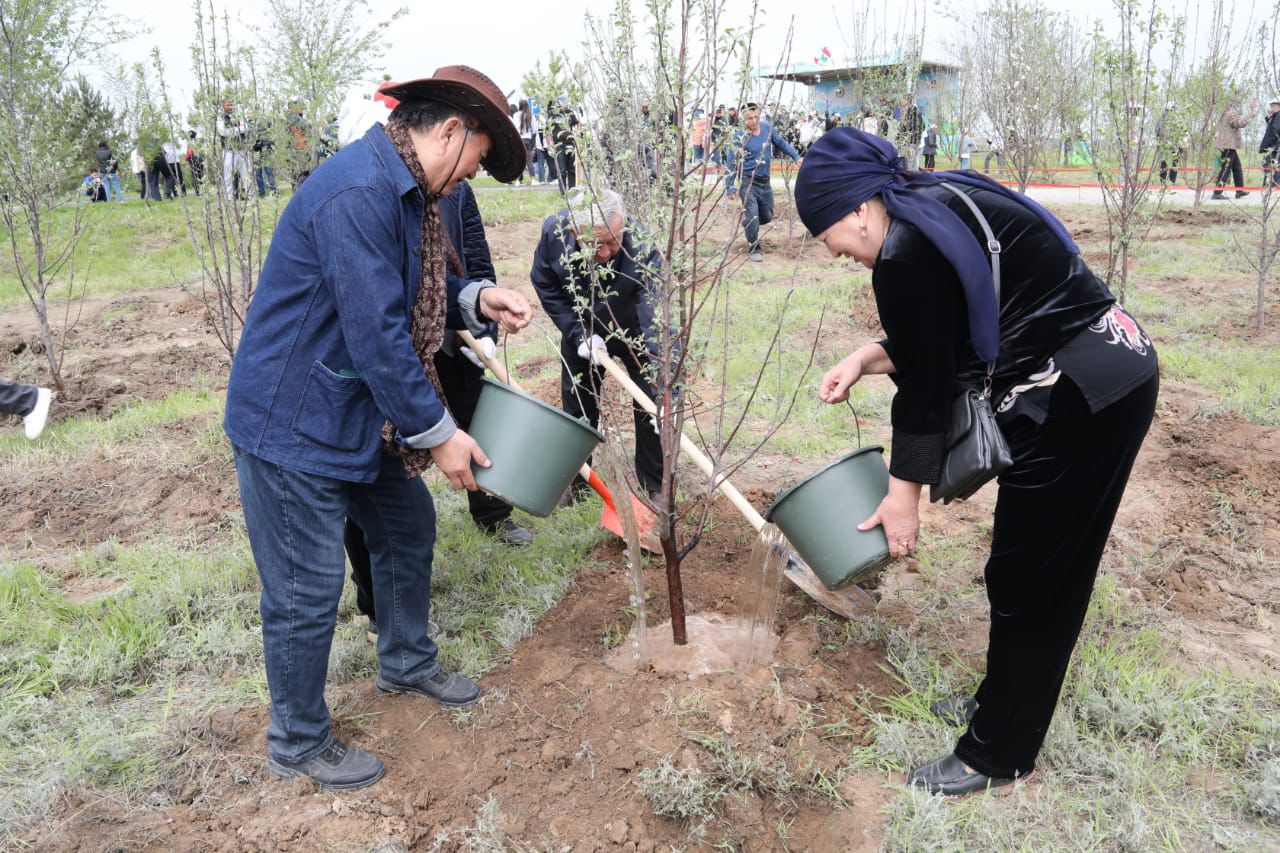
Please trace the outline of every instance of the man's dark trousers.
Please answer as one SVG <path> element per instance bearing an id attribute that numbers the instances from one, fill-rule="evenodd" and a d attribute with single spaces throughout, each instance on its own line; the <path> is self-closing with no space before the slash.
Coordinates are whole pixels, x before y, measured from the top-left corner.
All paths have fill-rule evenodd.
<path id="1" fill-rule="evenodd" d="M 739 193 L 743 208 L 742 222 L 750 253 L 760 252 L 759 233 L 760 226 L 768 224 L 774 219 L 774 200 L 769 175 L 744 177 Z"/>
<path id="2" fill-rule="evenodd" d="M 450 357 L 441 353 L 435 356 L 435 365 L 448 406 L 460 428 L 465 431 L 469 430 L 483 384 L 484 372 L 460 355 Z M 371 560 L 363 532 L 353 520 L 348 517 L 343 541 L 352 567 L 352 577 L 356 587 L 358 610 L 376 623 L 376 612 L 373 593 Z M 500 499 L 478 490 L 467 492 L 470 514 L 477 525 L 487 530 L 493 530 L 512 515 L 512 506 Z"/>
<path id="3" fill-rule="evenodd" d="M 1234 185 L 1237 189 L 1243 187 L 1244 183 L 1242 164 L 1236 149 L 1221 149 L 1220 156 L 1221 166 L 1217 181 L 1217 187 L 1224 187 L 1229 177 L 1234 180 Z"/>
<path id="4" fill-rule="evenodd" d="M 577 346 L 566 339 L 562 341 L 561 353 L 562 363 L 561 401 L 563 410 L 574 417 L 585 417 L 593 427 L 599 424 L 599 410 L 597 398 L 603 379 L 604 368 L 591 366 L 587 360 L 578 356 Z M 635 455 L 635 468 L 641 485 L 648 493 L 661 489 L 663 463 L 660 439 L 653 427 L 648 413 L 638 404 L 633 404 L 633 414 L 636 444 Z M 624 366 L 633 381 L 654 399 L 656 394 L 640 363 L 626 343 L 616 338 L 607 340 L 606 348 L 615 361 Z M 580 478 L 575 478 L 575 488 L 585 487 Z"/>
<path id="5" fill-rule="evenodd" d="M 28 385 L 0 379 L 0 413 L 23 416 L 30 414 L 35 408 L 38 400 L 38 388 Z"/>

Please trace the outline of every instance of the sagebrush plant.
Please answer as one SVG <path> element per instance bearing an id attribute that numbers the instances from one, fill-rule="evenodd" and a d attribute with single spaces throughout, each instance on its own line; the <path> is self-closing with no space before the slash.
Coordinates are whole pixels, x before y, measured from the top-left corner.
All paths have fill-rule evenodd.
<path id="1" fill-rule="evenodd" d="M 672 756 L 663 756 L 654 767 L 641 768 L 637 778 L 637 787 L 649 800 L 655 814 L 689 822 L 693 829 L 703 828 L 717 816 L 720 803 L 726 790 L 697 766 L 679 766 Z"/>

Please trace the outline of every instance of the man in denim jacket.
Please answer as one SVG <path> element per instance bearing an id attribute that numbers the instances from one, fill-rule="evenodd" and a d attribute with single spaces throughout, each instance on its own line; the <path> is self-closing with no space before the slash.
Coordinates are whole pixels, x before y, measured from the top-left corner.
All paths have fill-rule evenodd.
<path id="1" fill-rule="evenodd" d="M 352 790 L 374 784 L 386 771 L 379 759 L 335 739 L 323 695 L 329 654 L 345 572 L 342 529 L 348 514 L 362 526 L 370 549 L 379 622 L 379 690 L 426 696 L 452 708 L 477 700 L 479 688 L 462 675 L 443 673 L 427 629 L 435 521 L 432 499 L 420 477 L 407 478 L 403 460 L 384 449 L 383 422 L 394 423 L 396 444 L 428 453 L 454 488 L 475 488 L 471 464 L 488 465 L 484 452 L 454 422 L 429 380 L 413 337 L 421 286 L 441 286 L 432 265 L 424 277 L 424 210 L 483 164 L 494 177 L 509 183 L 524 170 L 524 147 L 505 113 L 505 99 L 489 78 L 465 66 L 451 66 L 395 89 L 400 104 L 385 128 L 380 125 L 324 163 L 294 195 L 277 225 L 230 374 L 224 429 L 232 441 L 249 539 L 262 583 L 262 629 L 271 706 L 268 771 L 285 778 L 308 776 L 328 790 Z M 522 295 L 481 282 L 447 289 L 446 326 L 482 331 L 488 318 L 511 330 L 528 324 L 531 309 Z"/>
<path id="2" fill-rule="evenodd" d="M 774 201 L 771 183 L 771 160 L 774 146 L 798 164 L 803 159 L 789 142 L 768 123 L 761 120 L 758 106 L 754 103 L 748 104 L 744 115 L 744 131 L 734 131 L 731 144 L 726 148 L 726 193 L 731 198 L 737 195 L 743 207 L 742 223 L 747 241 L 750 260 L 757 262 L 763 261 L 762 249 L 759 239 L 759 227 L 772 221 L 774 213 Z"/>

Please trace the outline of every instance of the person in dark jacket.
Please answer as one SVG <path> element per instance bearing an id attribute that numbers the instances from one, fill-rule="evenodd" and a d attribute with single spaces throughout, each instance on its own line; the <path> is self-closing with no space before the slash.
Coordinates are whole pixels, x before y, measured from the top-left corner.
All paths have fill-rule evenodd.
<path id="1" fill-rule="evenodd" d="M 95 154 L 98 167 L 98 175 L 106 192 L 108 201 L 125 201 L 118 175 L 118 161 L 107 141 L 103 140 L 98 143 Z"/>
<path id="2" fill-rule="evenodd" d="M 924 121 L 919 108 L 912 97 L 908 96 L 903 101 L 900 108 L 901 112 L 897 135 L 898 150 L 901 156 L 905 157 L 913 166 L 918 167 L 921 150 L 922 135 L 925 129 Z"/>
<path id="3" fill-rule="evenodd" d="M 1277 163 L 1280 159 L 1280 100 L 1272 100 L 1268 106 L 1265 128 L 1259 147 L 1259 151 L 1263 156 L 1263 186 L 1280 187 L 1280 174 L 1277 174 Z"/>
<path id="4" fill-rule="evenodd" d="M 596 201 L 588 201 L 584 194 L 571 200 L 570 206 L 545 219 L 531 269 L 531 280 L 544 311 L 561 332 L 562 379 L 561 392 L 562 409 L 574 417 L 586 417 L 593 426 L 600 420 L 597 396 L 604 372 L 592 355 L 602 345 L 614 359 L 622 363 L 639 386 L 656 396 L 644 372 L 658 346 L 654 315 L 656 277 L 662 266 L 661 254 L 647 242 L 639 225 L 628 218 L 622 199 L 614 190 L 603 190 Z M 662 487 L 662 455 L 660 441 L 644 410 L 637 404 L 634 409 L 636 443 L 635 467 L 641 486 L 652 495 Z M 586 484 L 576 480 L 574 491 L 581 492 Z"/>
<path id="5" fill-rule="evenodd" d="M 744 113 L 742 131 L 732 131 L 730 144 L 726 148 L 726 193 L 730 198 L 737 197 L 742 205 L 742 223 L 750 260 L 762 263 L 763 255 L 759 235 L 760 227 L 771 222 L 774 216 L 774 199 L 771 182 L 771 164 L 774 147 L 794 161 L 801 162 L 801 154 L 768 123 L 761 120 L 758 107 L 754 104 L 748 104 Z"/>
<path id="6" fill-rule="evenodd" d="M 474 193 L 468 181 L 462 181 L 454 191 L 437 202 L 442 222 L 453 246 L 458 249 L 463 269 L 448 286 L 462 292 L 473 282 L 493 282 L 496 278 L 483 223 Z M 446 346 L 435 356 L 434 363 L 449 410 L 461 429 L 469 430 L 482 387 L 485 369 L 479 357 L 446 330 Z M 512 506 L 501 499 L 476 489 L 467 493 L 470 514 L 477 526 L 512 546 L 520 547 L 533 543 L 533 533 L 512 521 Z M 345 545 L 357 592 L 357 609 L 369 619 L 371 635 L 376 636 L 377 622 L 370 556 L 363 532 L 355 520 L 348 518 L 344 535 Z M 477 341 L 491 358 L 496 351 L 497 328 L 491 323 L 486 335 L 477 335 Z"/>
<path id="7" fill-rule="evenodd" d="M 936 156 L 939 146 L 938 129 L 936 124 L 930 124 L 928 128 L 924 133 L 921 142 L 921 151 L 923 158 L 923 168 L 930 171 L 934 170 L 936 166 Z"/>
<path id="8" fill-rule="evenodd" d="M 559 189 L 562 194 L 576 187 L 576 129 L 580 121 L 569 104 L 568 96 L 561 94 L 549 117 L 548 127 L 553 148 Z"/>
<path id="9" fill-rule="evenodd" d="M 885 339 L 859 348 L 824 375 L 818 393 L 827 404 L 846 401 L 851 386 L 868 374 L 889 374 L 897 387 L 891 406 L 892 449 L 888 495 L 859 529 L 883 526 L 892 557 L 916 552 L 921 488 L 939 481 L 952 403 L 960 388 L 987 388 L 1015 464 L 1000 476 L 985 583 L 992 607 L 986 674 L 975 696 L 944 700 L 932 709 L 940 716 L 969 722 L 952 755 L 912 769 L 907 781 L 938 795 L 960 795 L 1010 783 L 1031 774 L 1050 723 L 1092 591 L 1097 569 L 1135 458 L 1153 417 L 1159 382 L 1157 356 L 1149 338 L 1085 263 L 1064 226 L 1038 204 L 974 172 L 913 173 L 888 142 L 852 129 L 837 129 L 810 148 L 796 182 L 797 210 L 806 227 L 836 256 L 851 256 L 872 270 L 872 285 Z M 1001 277 L 997 296 L 984 229 L 972 211 L 944 183 L 965 194 L 988 222 L 998 243 Z"/>

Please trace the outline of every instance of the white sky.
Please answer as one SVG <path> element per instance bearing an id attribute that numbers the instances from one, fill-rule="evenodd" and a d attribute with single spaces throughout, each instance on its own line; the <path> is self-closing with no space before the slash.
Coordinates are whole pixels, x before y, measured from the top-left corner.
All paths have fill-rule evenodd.
<path id="1" fill-rule="evenodd" d="M 384 67 L 394 80 L 428 76 L 437 66 L 460 63 L 473 65 L 489 75 L 505 91 L 519 88 L 521 75 L 553 48 L 567 50 L 574 59 L 583 56 L 584 14 L 608 15 L 613 0 L 469 0 L 373 0 L 375 19 L 384 18 L 402 2 L 412 9 L 390 29 Z M 825 46 L 830 48 L 837 62 L 851 47 L 856 9 L 897 20 L 905 0 L 843 0 L 762 0 L 757 65 L 775 65 L 783 52 L 789 27 L 794 20 L 793 61 L 808 61 Z M 163 4 L 164 13 L 156 16 L 154 6 L 133 0 L 106 0 L 108 10 L 135 21 L 129 31 L 148 32 L 113 47 L 116 58 L 127 63 L 145 61 L 153 48 L 160 48 L 169 76 L 167 84 L 176 102 L 187 104 L 193 87 L 189 52 L 194 33 L 189 4 Z M 958 26 L 952 14 L 973 15 L 986 4 L 981 0 L 915 0 L 926 20 L 925 57 L 945 57 Z M 248 39 L 261 28 L 260 4 L 249 0 L 214 0 L 219 8 L 229 8 L 237 38 Z M 1114 16 L 1112 0 L 1046 0 L 1048 7 L 1065 11 L 1084 21 L 1108 21 Z M 1264 7 L 1255 12 L 1249 0 L 1239 0 L 1233 15 L 1241 31 L 1259 19 Z M 750 14 L 751 0 L 728 0 L 727 23 L 745 24 Z M 1156 0 L 1168 11 L 1194 16 L 1196 0 Z M 632 0 L 638 16 L 644 9 L 644 0 Z"/>

